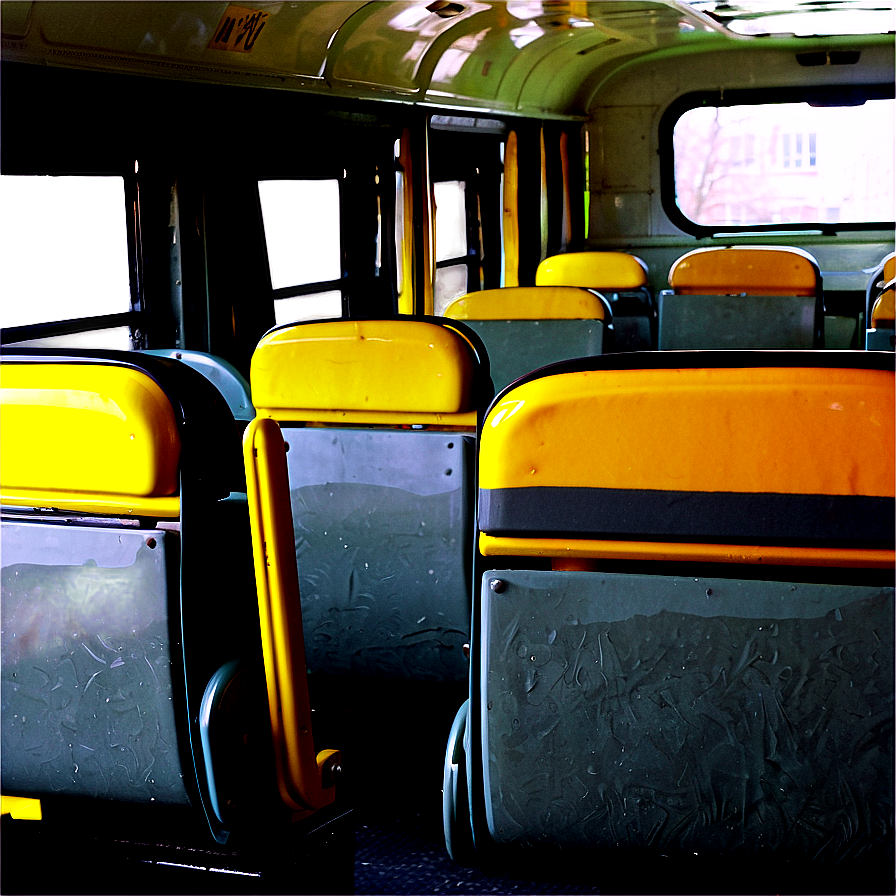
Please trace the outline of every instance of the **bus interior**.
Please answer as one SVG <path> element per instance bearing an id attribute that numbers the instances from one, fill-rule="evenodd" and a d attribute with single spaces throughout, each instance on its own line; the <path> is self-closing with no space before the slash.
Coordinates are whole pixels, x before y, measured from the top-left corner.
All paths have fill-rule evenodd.
<path id="1" fill-rule="evenodd" d="M 896 6 L 876 0 L 299 0 L 164 2 L 2 0 L 0 82 L 2 628 L 0 635 L 4 892 L 430 892 L 356 877 L 355 826 L 380 814 L 434 819 L 454 867 L 531 882 L 532 892 L 784 892 L 892 892 L 894 819 L 894 106 Z"/>

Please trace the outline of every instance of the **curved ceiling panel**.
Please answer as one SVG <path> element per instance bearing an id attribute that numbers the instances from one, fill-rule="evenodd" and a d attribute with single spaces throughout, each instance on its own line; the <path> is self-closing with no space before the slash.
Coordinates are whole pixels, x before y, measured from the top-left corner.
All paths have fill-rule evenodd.
<path id="1" fill-rule="evenodd" d="M 426 84 L 426 60 L 443 41 L 439 41 L 447 31 L 464 31 L 466 23 L 477 14 L 491 10 L 489 4 L 478 2 L 463 3 L 462 11 L 450 17 L 442 17 L 428 8 L 437 4 L 421 2 L 417 3 L 371 3 L 345 23 L 341 33 L 332 48 L 329 80 L 335 85 L 341 82 L 393 89 L 406 93 L 418 93 Z"/>
<path id="2" fill-rule="evenodd" d="M 770 40 L 752 35 L 793 25 L 787 9 L 802 16 L 800 33 L 818 33 L 838 13 L 849 12 L 851 31 L 881 29 L 892 18 L 893 4 L 850 0 L 811 0 L 795 4 L 659 0 L 509 0 L 505 2 L 426 0 L 391 2 L 280 0 L 225 2 L 23 2 L 8 0 L 3 5 L 3 51 L 6 60 L 85 67 L 170 77 L 189 75 L 195 78 L 319 92 L 334 96 L 378 96 L 388 92 L 396 99 L 452 108 L 486 108 L 507 113 L 555 117 L 585 114 L 595 87 L 619 67 L 644 56 L 659 53 L 688 54 L 693 50 Z"/>
<path id="3" fill-rule="evenodd" d="M 134 61 L 168 60 L 239 69 L 246 67 L 301 76 L 321 76 L 330 40 L 353 10 L 366 5 L 362 2 L 318 3 L 247 2 L 239 4 L 200 2 L 80 2 L 56 2 L 33 4 L 37 27 L 29 35 L 33 40 L 35 30 L 50 53 L 60 59 L 77 50 L 114 52 Z"/>

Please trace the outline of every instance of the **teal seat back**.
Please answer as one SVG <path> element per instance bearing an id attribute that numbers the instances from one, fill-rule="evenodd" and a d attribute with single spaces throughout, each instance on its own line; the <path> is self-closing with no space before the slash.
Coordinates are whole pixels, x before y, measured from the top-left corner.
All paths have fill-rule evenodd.
<path id="1" fill-rule="evenodd" d="M 237 421 L 245 423 L 254 418 L 254 408 L 252 404 L 249 384 L 234 366 L 224 359 L 210 354 L 193 350 L 177 349 L 155 349 L 145 351 L 144 353 L 178 360 L 198 371 L 210 381 L 220 392 Z"/>

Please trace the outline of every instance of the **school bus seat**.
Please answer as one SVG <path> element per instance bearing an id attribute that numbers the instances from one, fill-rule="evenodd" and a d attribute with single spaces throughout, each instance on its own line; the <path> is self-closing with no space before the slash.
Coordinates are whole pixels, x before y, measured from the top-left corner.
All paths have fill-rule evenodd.
<path id="1" fill-rule="evenodd" d="M 592 869 L 597 858 L 684 859 L 838 863 L 851 856 L 892 858 L 894 635 L 894 370 L 879 353 L 771 350 L 607 355 L 560 364 L 522 379 L 496 398 L 482 425 L 479 460 L 479 545 L 485 561 L 475 600 L 469 700 L 457 715 L 446 754 L 444 816 L 448 849 L 465 864 L 524 867 L 557 861 Z"/>
<path id="2" fill-rule="evenodd" d="M 252 640 L 254 601 L 239 601 L 252 576 L 250 537 L 240 538 L 221 507 L 243 475 L 239 439 L 224 399 L 205 377 L 177 361 L 131 352 L 24 350 L 6 351 L 2 360 L 2 619 L 2 776 L 4 793 L 33 798 L 52 796 L 204 808 L 213 837 L 225 842 L 230 821 L 208 801 L 214 786 L 203 750 L 198 719 L 206 685 L 225 662 L 241 654 L 260 663 L 259 638 Z M 209 613 L 210 601 L 228 595 L 228 614 Z"/>
<path id="3" fill-rule="evenodd" d="M 481 337 L 488 353 L 491 373 L 495 388 L 499 390 L 523 374 L 557 361 L 583 356 L 598 355 L 603 351 L 605 330 L 612 325 L 612 315 L 608 301 L 597 293 L 576 287 L 554 286 L 493 288 L 471 293 L 454 300 L 445 310 L 444 317 L 463 321 Z"/>
<path id="4" fill-rule="evenodd" d="M 486 355 L 478 337 L 463 324 L 436 318 L 407 316 L 381 320 L 338 320 L 294 324 L 273 329 L 259 343 L 251 361 L 250 378 L 257 414 L 246 435 L 247 444 L 264 425 L 266 437 L 286 442 L 286 478 L 280 491 L 269 497 L 262 486 L 259 500 L 273 504 L 288 499 L 289 543 L 283 547 L 298 568 L 298 600 L 292 592 L 261 611 L 274 638 L 291 625 L 304 626 L 305 656 L 296 661 L 312 673 L 400 680 L 463 681 L 468 671 L 462 646 L 469 640 L 473 494 L 472 489 L 476 425 L 492 392 Z M 273 713 L 282 684 L 269 678 Z"/>
<path id="5" fill-rule="evenodd" d="M 573 252 L 551 256 L 541 261 L 536 272 L 536 284 L 541 285 L 573 285 L 596 289 L 624 289 L 635 290 L 647 286 L 647 267 L 641 259 L 626 253 L 609 251 L 589 252 Z"/>
<path id="6" fill-rule="evenodd" d="M 821 274 L 814 258 L 802 249 L 764 246 L 727 246 L 697 249 L 687 253 L 673 264 L 668 277 L 671 289 L 662 291 L 659 297 L 659 349 L 678 349 L 821 348 L 823 343 L 824 308 Z"/>
<path id="7" fill-rule="evenodd" d="M 647 266 L 643 260 L 628 253 L 612 251 L 581 251 L 550 256 L 539 263 L 534 282 L 540 286 L 576 286 L 598 291 L 609 300 L 614 320 L 613 346 L 615 351 L 648 350 L 656 346 L 656 304 L 649 286 Z"/>

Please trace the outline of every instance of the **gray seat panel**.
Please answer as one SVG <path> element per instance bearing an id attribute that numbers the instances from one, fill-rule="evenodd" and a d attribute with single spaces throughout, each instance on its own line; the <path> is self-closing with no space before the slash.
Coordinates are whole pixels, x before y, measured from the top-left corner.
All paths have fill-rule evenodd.
<path id="1" fill-rule="evenodd" d="M 482 590 L 484 655 L 480 665 L 482 755 L 487 823 L 493 840 L 526 849 L 562 846 L 565 855 L 597 848 L 649 848 L 664 855 L 708 851 L 715 855 L 840 856 L 844 843 L 855 856 L 893 836 L 893 588 L 545 571 L 492 571 L 483 575 Z M 498 577 L 506 586 L 495 590 L 489 584 Z"/>
<path id="2" fill-rule="evenodd" d="M 497 391 L 519 377 L 548 364 L 580 357 L 601 355 L 603 348 L 604 324 L 598 320 L 464 320 L 482 338 L 488 352 L 492 379 Z"/>
<path id="3" fill-rule="evenodd" d="M 188 803 L 178 751 L 171 674 L 171 642 L 168 600 L 169 562 L 178 563 L 169 532 L 115 527 L 70 526 L 38 521 L 18 522 L 4 520 L 2 527 L 2 699 L 1 719 L 4 793 L 59 794 L 133 802 Z"/>
<path id="4" fill-rule="evenodd" d="M 469 641 L 472 551 L 470 517 L 474 441 L 472 436 L 449 432 L 284 427 L 289 475 L 308 670 L 340 674 L 358 673 L 396 678 L 463 680 L 469 667 L 461 647 Z"/>
<path id="5" fill-rule="evenodd" d="M 779 349 L 811 349 L 814 343 L 816 302 L 815 296 L 777 296 L 679 295 L 663 291 L 659 297 L 659 350 L 749 349 L 754 348 Z"/>

